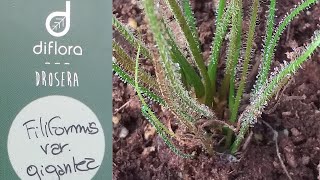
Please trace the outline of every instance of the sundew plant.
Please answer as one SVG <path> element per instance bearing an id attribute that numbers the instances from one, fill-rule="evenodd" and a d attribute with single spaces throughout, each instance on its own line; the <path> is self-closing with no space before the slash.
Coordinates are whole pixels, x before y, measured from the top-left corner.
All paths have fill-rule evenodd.
<path id="1" fill-rule="evenodd" d="M 200 44 L 195 20 L 189 0 L 165 0 L 161 1 L 147 0 L 140 0 L 141 4 L 154 40 L 154 44 L 144 44 L 140 33 L 135 33 L 114 16 L 113 21 L 113 26 L 130 45 L 137 50 L 136 56 L 130 56 L 121 43 L 113 39 L 113 70 L 117 76 L 134 87 L 141 102 L 142 113 L 155 128 L 157 132 L 172 151 L 183 157 L 191 157 L 192 155 L 182 152 L 174 143 L 173 139 L 180 141 L 183 135 L 176 133 L 161 122 L 148 104 L 150 100 L 159 104 L 172 112 L 180 123 L 192 137 L 192 141 L 199 141 L 208 154 L 213 155 L 219 142 L 221 147 L 233 154 L 239 150 L 247 133 L 263 112 L 270 99 L 280 91 L 288 82 L 305 61 L 307 61 L 320 44 L 320 32 L 315 32 L 309 43 L 305 46 L 303 51 L 296 52 L 295 57 L 292 61 L 283 63 L 278 67 L 271 69 L 276 47 L 282 34 L 291 21 L 303 11 L 316 4 L 319 0 L 305 0 L 298 4 L 281 20 L 279 24 L 275 24 L 276 0 L 270 0 L 266 19 L 258 19 L 259 6 L 262 1 L 256 0 L 251 0 L 249 28 L 245 31 L 242 24 L 244 11 L 242 0 L 220 0 L 216 10 L 215 29 L 209 62 L 205 63 Z M 266 21 L 266 28 L 264 38 L 264 47 L 261 51 L 262 57 L 259 61 L 260 65 L 254 86 L 250 93 L 250 102 L 243 111 L 238 110 L 244 94 L 253 53 L 253 45 L 256 35 L 257 21 Z M 155 76 L 139 67 L 140 56 L 148 59 L 155 68 Z M 223 78 L 218 77 L 218 62 L 223 62 L 226 66 L 222 70 Z M 227 44 L 227 49 L 225 53 L 221 53 L 223 44 Z M 174 23 L 177 28 L 173 28 L 172 23 Z"/>

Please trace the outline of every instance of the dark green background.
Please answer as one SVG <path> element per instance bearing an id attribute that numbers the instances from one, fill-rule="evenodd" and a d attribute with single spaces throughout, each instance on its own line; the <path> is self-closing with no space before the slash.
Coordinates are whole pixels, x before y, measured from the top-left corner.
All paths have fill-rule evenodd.
<path id="1" fill-rule="evenodd" d="M 88 106 L 94 111 L 103 127 L 105 135 L 106 146 L 104 160 L 99 170 L 94 179 L 98 180 L 103 179 L 112 179 L 112 126 L 111 122 L 112 98 L 112 73 L 111 60 L 112 56 L 111 43 L 112 34 L 111 19 L 111 13 L 112 1 L 108 0 L 71 0 L 71 26 L 69 31 L 65 36 L 58 38 L 52 36 L 46 31 L 45 24 L 46 17 L 53 11 L 65 11 L 65 0 L 0 0 L 0 122 L 0 180 L 12 180 L 19 179 L 16 175 L 10 164 L 7 151 L 7 139 L 10 126 L 15 117 L 22 108 L 34 100 L 49 95 L 63 95 L 72 97 L 82 102 Z M 78 72 L 80 87 L 75 88 L 61 87 L 35 87 L 35 72 L 40 70 L 53 71 L 64 71 L 66 70 Z M 83 56 L 74 56 L 34 55 L 32 51 L 33 46 L 39 43 L 39 41 L 56 41 L 59 43 L 68 45 L 81 45 L 83 49 Z M 44 62 L 46 59 L 51 62 L 66 60 L 71 62 L 71 66 L 45 66 Z"/>

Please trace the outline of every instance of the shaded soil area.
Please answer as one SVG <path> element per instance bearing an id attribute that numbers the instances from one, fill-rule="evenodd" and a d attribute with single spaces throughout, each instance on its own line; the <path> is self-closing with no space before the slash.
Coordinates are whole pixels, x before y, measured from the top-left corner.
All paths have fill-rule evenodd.
<path id="1" fill-rule="evenodd" d="M 272 101 L 258 123 L 252 129 L 253 135 L 247 147 L 238 155 L 239 161 L 233 161 L 225 155 L 218 155 L 210 157 L 198 147 L 186 148 L 187 151 L 196 150 L 200 154 L 194 159 L 183 159 L 172 153 L 154 131 L 150 125 L 140 113 L 140 104 L 132 87 L 124 83 L 117 77 L 113 76 L 113 101 L 114 115 L 113 120 L 114 124 L 113 133 L 113 180 L 150 180 L 155 179 L 164 180 L 186 179 L 184 180 L 201 179 L 227 180 L 231 179 L 242 180 L 252 179 L 275 180 L 288 179 L 277 156 L 275 143 L 272 132 L 262 121 L 269 123 L 279 134 L 278 142 L 280 154 L 289 173 L 293 179 L 309 180 L 318 179 L 320 164 L 320 54 L 319 49 L 306 64 L 298 72 L 279 98 Z M 276 52 L 274 67 L 284 60 L 290 61 L 292 49 L 302 46 L 309 40 L 315 30 L 320 28 L 320 4 L 317 4 L 294 20 L 283 34 Z M 214 30 L 213 0 L 200 0 L 191 2 L 194 9 L 203 50 L 203 56 L 208 59 Z M 145 21 L 138 3 L 134 0 L 113 0 L 113 13 L 124 23 L 136 22 L 138 27 L 145 26 Z M 256 51 L 254 55 L 256 60 L 261 56 L 260 51 L 263 47 L 262 39 L 265 29 L 264 19 L 268 1 L 261 4 L 260 22 L 257 28 L 258 36 L 255 42 Z M 301 0 L 278 1 L 276 23 Z M 159 118 L 166 123 L 175 123 L 174 117 L 168 112 L 155 105 L 154 109 Z M 144 68 L 151 71 L 150 64 L 144 60 Z M 246 24 L 249 18 L 244 18 L 244 24 Z M 120 107 L 127 103 L 124 109 Z M 244 10 L 250 9 L 246 5 Z M 146 35 L 145 40 L 150 40 Z"/>

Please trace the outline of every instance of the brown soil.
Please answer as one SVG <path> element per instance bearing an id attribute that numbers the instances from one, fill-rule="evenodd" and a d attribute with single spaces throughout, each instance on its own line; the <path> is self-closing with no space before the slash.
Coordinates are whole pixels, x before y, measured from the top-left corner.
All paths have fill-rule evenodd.
<path id="1" fill-rule="evenodd" d="M 264 179 L 268 180 L 275 179 L 287 179 L 276 153 L 276 149 L 272 133 L 269 128 L 259 121 L 252 130 L 254 134 L 247 148 L 239 154 L 240 161 L 234 162 L 222 155 L 217 155 L 209 158 L 204 152 L 194 159 L 182 159 L 170 151 L 159 137 L 153 133 L 148 123 L 141 115 L 139 102 L 132 87 L 121 82 L 115 75 L 113 81 L 113 105 L 114 111 L 130 100 L 127 106 L 115 114 L 121 122 L 114 124 L 113 137 L 113 179 L 122 180 L 140 179 L 145 180 L 158 179 L 162 180 L 173 179 L 213 179 L 217 180 L 232 179 Z M 320 161 L 320 53 L 318 50 L 313 56 L 297 74 L 286 89 L 280 99 L 279 103 L 271 113 L 264 113 L 261 119 L 269 123 L 273 128 L 279 132 L 279 150 L 285 164 L 292 178 L 296 180 L 304 179 L 308 180 L 317 179 L 319 173 L 318 168 Z M 290 60 L 286 53 L 291 51 L 295 45 L 301 46 L 308 41 L 315 29 L 319 29 L 320 15 L 320 5 L 317 4 L 294 20 L 284 33 L 277 48 L 275 65 L 284 60 Z M 204 52 L 204 57 L 208 58 L 213 34 L 214 15 L 212 11 L 212 0 L 202 0 L 200 1 L 192 1 L 199 28 L 201 41 Z M 129 18 L 133 18 L 140 26 L 145 24 L 143 16 L 135 0 L 113 0 L 113 13 L 127 24 Z M 287 0 L 285 1 L 278 1 L 277 22 L 296 4 L 301 0 Z M 256 38 L 256 47 L 259 51 L 263 47 L 261 37 L 264 33 L 264 20 L 267 4 L 262 4 L 261 10 L 260 23 L 257 29 L 260 38 Z M 168 112 L 162 111 L 160 107 L 154 106 L 158 116 L 166 123 L 173 118 Z M 124 138 L 120 138 L 119 134 L 125 127 L 130 133 Z M 149 64 L 145 63 L 145 68 L 151 70 Z M 259 57 L 260 53 L 255 53 L 255 57 Z M 273 108 L 273 102 L 267 109 Z M 146 138 L 146 132 L 152 137 Z"/>

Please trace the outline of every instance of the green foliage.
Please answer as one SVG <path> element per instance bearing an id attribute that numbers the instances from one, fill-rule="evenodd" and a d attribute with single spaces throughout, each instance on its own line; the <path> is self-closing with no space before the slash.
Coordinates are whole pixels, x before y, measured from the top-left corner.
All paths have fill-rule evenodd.
<path id="1" fill-rule="evenodd" d="M 215 95 L 216 89 L 216 79 L 218 60 L 219 62 L 220 51 L 223 41 L 227 32 L 228 25 L 230 21 L 231 17 L 231 8 L 227 8 L 223 15 L 223 16 L 217 23 L 215 35 L 215 37 L 213 41 L 210 62 L 208 69 L 208 71 L 212 87 L 211 88 L 214 93 L 213 95 Z M 220 8 L 219 11 L 220 13 Z"/>
<path id="2" fill-rule="evenodd" d="M 200 142 L 210 155 L 214 155 L 214 143 L 220 139 L 212 138 L 217 134 L 224 139 L 225 146 L 232 153 L 237 152 L 250 127 L 254 125 L 270 99 L 281 90 L 295 73 L 320 45 L 320 33 L 315 33 L 310 43 L 303 52 L 297 55 L 295 60 L 284 64 L 270 72 L 270 68 L 274 55 L 275 48 L 283 32 L 290 22 L 301 12 L 320 0 L 306 0 L 297 6 L 275 27 L 276 0 L 270 0 L 269 11 L 266 21 L 266 30 L 261 63 L 256 82 L 250 96 L 250 102 L 240 115 L 239 108 L 245 88 L 251 59 L 252 59 L 253 45 L 256 35 L 255 31 L 258 19 L 259 0 L 252 0 L 249 27 L 248 32 L 242 28 L 243 14 L 242 0 L 220 0 L 217 12 L 214 37 L 208 66 L 206 67 L 202 54 L 197 31 L 196 22 L 189 0 L 164 0 L 165 6 L 155 6 L 154 0 L 142 0 L 145 15 L 155 43 L 156 48 L 149 48 L 138 38 L 127 27 L 113 16 L 113 28 L 120 33 L 128 43 L 138 51 L 135 62 L 116 40 L 113 41 L 113 70 L 122 80 L 134 86 L 141 102 L 141 112 L 155 128 L 159 135 L 173 152 L 184 158 L 189 158 L 193 155 L 182 153 L 174 144 L 171 139 L 181 140 L 178 135 L 168 129 L 156 116 L 147 104 L 145 99 L 157 102 L 171 111 L 183 126 Z M 152 60 L 155 71 L 156 77 L 138 67 L 140 54 L 146 58 Z M 164 8 L 172 13 L 176 24 L 183 37 L 177 37 L 177 29 L 172 29 L 164 15 L 158 8 Z M 226 57 L 224 74 L 222 80 L 217 77 L 218 63 Z M 183 38 L 187 47 L 187 52 L 176 42 Z M 224 43 L 228 45 L 225 57 L 221 57 L 221 50 Z M 233 125 L 239 124 L 238 131 Z M 222 83 L 218 88 L 217 80 Z"/>
<path id="3" fill-rule="evenodd" d="M 314 36 L 313 36 L 311 44 L 305 47 L 305 50 L 301 54 L 297 56 L 297 58 L 289 63 L 285 62 L 285 63 L 281 65 L 280 69 L 276 68 L 271 74 L 266 83 L 261 86 L 259 90 L 256 90 L 256 93 L 251 95 L 250 103 L 239 120 L 242 125 L 238 136 L 232 147 L 232 151 L 234 154 L 237 150 L 250 124 L 254 124 L 257 120 L 257 117 L 262 113 L 263 109 L 267 104 L 271 97 L 277 93 L 285 84 L 287 81 L 302 65 L 312 54 L 316 48 L 320 46 L 320 33 L 316 31 Z"/>
<path id="4" fill-rule="evenodd" d="M 168 36 L 169 36 L 168 40 L 168 44 L 171 48 L 170 55 L 173 60 L 174 63 L 178 63 L 186 78 L 189 85 L 193 86 L 197 97 L 200 98 L 204 96 L 205 95 L 205 91 L 204 86 L 199 75 L 196 72 L 187 59 L 183 54 L 180 49 L 175 42 L 174 38 L 172 33 L 168 27 L 166 27 L 166 31 Z"/>
<path id="5" fill-rule="evenodd" d="M 148 106 L 145 101 L 140 90 L 139 82 L 138 82 L 139 62 L 140 46 L 138 46 L 138 50 L 136 59 L 135 68 L 135 75 L 134 86 L 136 90 L 142 105 L 141 109 L 142 113 L 147 119 L 155 128 L 161 137 L 171 150 L 181 157 L 186 158 L 191 157 L 191 155 L 185 154 L 178 150 L 168 137 L 169 136 L 173 137 L 175 136 L 173 132 L 172 132 L 161 123 Z"/>
<path id="6" fill-rule="evenodd" d="M 141 53 L 147 58 L 151 59 L 152 57 L 151 53 L 149 51 L 142 42 L 138 39 L 134 37 L 134 36 L 126 26 L 124 25 L 113 16 L 112 18 L 112 22 L 113 26 L 117 31 L 121 33 L 121 35 L 134 47 L 138 47 L 139 45 L 141 49 Z"/>
<path id="7" fill-rule="evenodd" d="M 307 0 L 303 2 L 298 6 L 291 11 L 281 22 L 271 38 L 270 35 L 273 28 L 271 27 L 274 25 L 269 25 L 275 21 L 272 20 L 274 17 L 274 12 L 272 11 L 273 7 L 271 9 L 270 14 L 273 13 L 272 15 L 269 15 L 270 19 L 270 21 L 268 17 L 267 28 L 268 26 L 267 33 L 267 37 L 265 46 L 264 50 L 262 66 L 260 71 L 259 72 L 258 79 L 256 83 L 256 87 L 254 91 L 255 92 L 261 86 L 262 86 L 267 79 L 268 77 L 268 73 L 270 69 L 270 67 L 274 54 L 274 50 L 281 36 L 285 29 L 294 18 L 302 11 L 306 9 L 317 2 L 319 1 L 317 0 Z"/>
<path id="8" fill-rule="evenodd" d="M 243 93 L 245 87 L 245 83 L 247 78 L 247 74 L 251 57 L 252 48 L 254 40 L 255 28 L 257 20 L 259 4 L 259 0 L 253 0 L 251 16 L 249 27 L 249 29 L 247 37 L 245 55 L 244 53 L 244 58 L 241 75 L 240 78 L 240 82 L 237 91 L 236 96 L 234 99 L 233 105 L 230 107 L 231 111 L 230 121 L 233 123 L 236 122 L 240 103 Z M 230 146 L 232 137 L 232 132 L 229 131 L 227 137 L 226 142 L 226 146 Z"/>
<path id="9" fill-rule="evenodd" d="M 221 90 L 219 92 L 219 97 L 221 101 L 225 101 L 227 97 L 228 91 L 231 96 L 233 96 L 234 85 L 235 73 L 236 64 L 237 64 L 240 53 L 241 40 L 242 24 L 242 5 L 240 0 L 232 0 L 230 3 L 229 7 L 231 10 L 231 24 L 230 37 L 227 55 L 226 66 L 225 74 L 224 78 L 222 82 Z M 230 109 L 233 103 L 233 98 L 231 98 L 229 102 L 229 107 Z"/>

